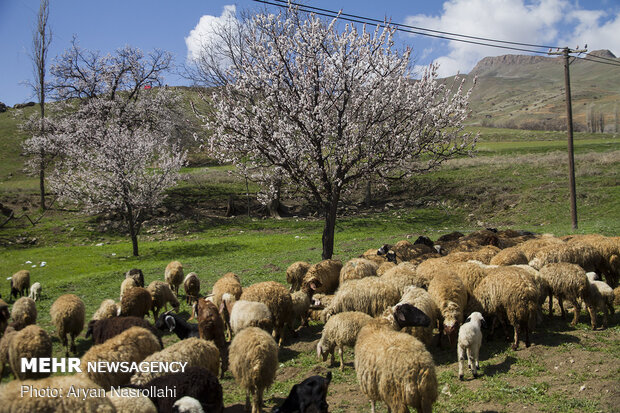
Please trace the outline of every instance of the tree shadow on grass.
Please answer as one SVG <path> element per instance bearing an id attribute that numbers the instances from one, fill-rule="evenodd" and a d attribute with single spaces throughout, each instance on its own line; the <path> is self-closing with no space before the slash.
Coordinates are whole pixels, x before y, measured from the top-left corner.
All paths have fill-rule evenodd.
<path id="1" fill-rule="evenodd" d="M 489 364 L 482 366 L 481 370 L 483 371 L 483 376 L 494 376 L 500 374 L 504 374 L 510 372 L 511 366 L 517 362 L 517 358 L 512 356 L 507 356 L 502 362 L 495 364 Z"/>
<path id="2" fill-rule="evenodd" d="M 187 241 L 182 243 L 161 243 L 143 248 L 143 252 L 141 258 L 145 260 L 167 260 L 197 257 L 214 256 L 227 254 L 231 254 L 245 247 L 240 244 L 232 242 L 221 242 L 213 244 L 209 244 Z"/>
<path id="3" fill-rule="evenodd" d="M 301 352 L 282 346 L 279 348 L 278 355 L 278 359 L 280 363 L 284 363 L 285 362 L 296 358 L 300 353 Z"/>

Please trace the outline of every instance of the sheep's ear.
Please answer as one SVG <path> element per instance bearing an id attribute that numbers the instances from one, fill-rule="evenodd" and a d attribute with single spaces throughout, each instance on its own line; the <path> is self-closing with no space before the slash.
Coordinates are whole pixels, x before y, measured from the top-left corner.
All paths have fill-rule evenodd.
<path id="1" fill-rule="evenodd" d="M 481 323 L 483 328 L 486 328 L 487 326 L 487 324 L 484 318 L 481 318 Z"/>
<path id="2" fill-rule="evenodd" d="M 176 326 L 176 322 L 173 316 L 167 315 L 164 320 L 171 333 L 175 328 Z"/>
<path id="3" fill-rule="evenodd" d="M 219 313 L 222 314 L 223 314 L 224 310 L 227 309 L 226 305 L 226 301 L 222 299 L 219 308 Z"/>
<path id="4" fill-rule="evenodd" d="M 330 382 L 331 382 L 332 376 L 332 372 L 330 371 L 328 371 L 326 377 L 326 383 L 325 388 L 327 391 L 327 388 Z"/>
<path id="5" fill-rule="evenodd" d="M 465 323 L 469 323 L 471 320 L 471 316 L 469 316 L 465 321 Z"/>

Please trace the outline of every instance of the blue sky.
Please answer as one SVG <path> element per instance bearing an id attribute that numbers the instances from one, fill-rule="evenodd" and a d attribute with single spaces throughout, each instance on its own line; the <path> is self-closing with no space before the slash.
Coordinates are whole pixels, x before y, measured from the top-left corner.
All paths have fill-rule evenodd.
<path id="1" fill-rule="evenodd" d="M 512 41 L 574 47 L 587 43 L 589 50 L 605 48 L 620 56 L 620 0 L 451 0 L 447 1 L 393 0 L 382 1 L 352 0 L 305 0 L 306 4 L 332 9 L 342 9 L 348 13 L 377 18 L 389 17 L 393 21 L 439 30 Z M 179 1 L 145 0 L 50 0 L 50 25 L 54 34 L 49 56 L 50 62 L 68 48 L 74 34 L 83 48 L 110 52 L 127 44 L 141 48 L 145 52 L 158 48 L 172 52 L 178 65 L 184 63 L 192 42 L 190 32 L 208 32 L 208 25 L 222 16 L 226 6 L 235 6 L 235 10 L 262 7 L 251 0 L 228 1 L 214 0 L 183 0 Z M 20 84 L 33 78 L 30 51 L 32 33 L 39 4 L 39 0 L 0 0 L 0 101 L 10 105 L 35 99 L 28 87 Z M 447 76 L 457 72 L 466 73 L 483 57 L 517 52 L 403 34 L 399 34 L 398 41 L 413 48 L 416 64 L 423 66 L 436 60 L 440 65 L 440 75 Z M 166 79 L 172 86 L 188 82 L 171 73 Z"/>

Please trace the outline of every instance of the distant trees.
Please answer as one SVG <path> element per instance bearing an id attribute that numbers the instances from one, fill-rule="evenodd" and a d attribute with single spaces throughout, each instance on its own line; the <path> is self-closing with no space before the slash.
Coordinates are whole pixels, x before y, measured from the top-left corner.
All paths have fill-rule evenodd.
<path id="1" fill-rule="evenodd" d="M 58 154 L 53 171 L 49 176 L 50 185 L 62 201 L 74 203 L 89 213 L 111 213 L 123 219 L 132 240 L 133 254 L 138 255 L 138 234 L 149 211 L 161 203 L 165 190 L 176 183 L 179 170 L 185 161 L 185 152 L 181 151 L 174 138 L 176 128 L 184 118 L 174 91 L 156 87 L 162 84 L 162 74 L 171 67 L 171 55 L 158 50 L 146 56 L 139 50 L 128 46 L 118 50 L 112 55 L 102 56 L 98 53 L 81 49 L 74 38 L 71 48 L 57 59 L 50 72 L 54 75 L 53 88 L 57 97 L 66 103 L 65 115 L 54 120 L 53 131 L 39 138 L 39 145 Z"/>
<path id="2" fill-rule="evenodd" d="M 32 52 L 34 79 L 30 84 L 38 99 L 40 106 L 40 112 L 38 119 L 33 117 L 23 126 L 26 131 L 33 135 L 34 139 L 25 146 L 27 154 L 31 156 L 27 166 L 30 171 L 39 175 L 40 199 L 40 207 L 44 210 L 46 209 L 45 190 L 45 172 L 51 157 L 44 146 L 37 145 L 38 140 L 37 136 L 43 136 L 47 133 L 45 115 L 45 105 L 48 88 L 46 81 L 46 70 L 47 56 L 52 39 L 52 32 L 48 25 L 49 11 L 49 0 L 41 0 L 39 11 L 37 15 L 37 24 L 33 31 Z"/>
<path id="3" fill-rule="evenodd" d="M 238 60 L 225 74 L 226 84 L 212 92 L 212 110 L 204 124 L 213 132 L 206 142 L 220 161 L 232 162 L 241 169 L 261 172 L 275 182 L 282 179 L 320 208 L 325 220 L 322 239 L 324 259 L 333 255 L 335 227 L 339 204 L 346 193 L 372 177 L 373 182 L 385 182 L 434 168 L 445 160 L 470 150 L 476 137 L 463 132 L 462 121 L 467 117 L 469 92 L 461 90 L 462 83 L 453 88 L 437 82 L 436 66 L 430 66 L 419 80 L 413 81 L 410 66 L 410 50 L 400 51 L 395 49 L 390 28 L 368 31 L 348 25 L 338 29 L 339 20 L 325 21 L 314 15 L 305 15 L 292 8 L 280 14 L 258 14 L 250 18 L 235 43 L 243 45 L 243 52 L 237 55 Z"/>

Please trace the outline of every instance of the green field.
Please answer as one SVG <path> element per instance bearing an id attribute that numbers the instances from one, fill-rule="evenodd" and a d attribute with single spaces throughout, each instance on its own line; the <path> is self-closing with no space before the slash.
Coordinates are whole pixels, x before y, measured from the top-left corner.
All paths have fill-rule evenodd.
<path id="1" fill-rule="evenodd" d="M 170 192 L 162 214 L 146 223 L 140 238 L 140 257 L 131 257 L 131 243 L 125 233 L 106 217 L 91 217 L 56 206 L 34 227 L 24 218 L 12 221 L 0 230 L 0 271 L 4 280 L 19 269 L 30 269 L 32 282 L 39 281 L 43 286 L 43 298 L 38 304 L 38 324 L 54 335 L 48 311 L 54 299 L 62 293 L 75 293 L 85 301 L 89 318 L 104 298 L 117 299 L 125 270 L 141 267 L 147 282 L 163 279 L 165 265 L 174 259 L 182 262 L 186 272 L 195 271 L 201 278 L 203 294 L 207 294 L 218 277 L 231 270 L 240 276 L 244 286 L 263 280 L 274 280 L 284 283 L 286 267 L 297 260 L 320 261 L 322 218 L 305 213 L 279 220 L 266 219 L 255 212 L 251 216 L 223 217 L 229 195 L 235 196 L 242 205 L 245 201 L 245 183 L 228 172 L 229 166 L 205 167 L 194 165 L 184 170 L 184 180 Z M 477 157 L 450 160 L 439 170 L 392 185 L 389 189 L 374 188 L 374 202 L 367 208 L 359 195 L 344 204 L 336 228 L 335 257 L 346 261 L 370 248 L 423 234 L 433 239 L 451 231 L 467 232 L 486 227 L 511 228 L 558 235 L 572 234 L 568 200 L 566 137 L 561 133 L 482 129 Z M 618 310 L 606 331 L 591 332 L 585 310 L 576 329 L 556 318 L 547 322 L 534 334 L 534 346 L 514 352 L 500 339 L 484 345 L 481 356 L 483 377 L 478 380 L 458 382 L 455 350 L 431 350 L 437 365 L 441 392 L 435 412 L 506 411 L 613 412 L 620 398 L 617 384 L 620 379 L 620 332 Z M 620 235 L 620 139 L 611 135 L 575 135 L 579 230 L 574 232 Z M 0 114 L 0 202 L 13 208 L 18 215 L 40 216 L 37 203 L 38 180 L 24 174 L 17 123 L 28 114 L 28 108 L 18 114 L 14 110 Z M 264 397 L 268 410 L 283 399 L 292 385 L 311 374 L 324 374 L 325 365 L 316 361 L 314 346 L 320 335 L 320 323 L 303 330 L 299 340 L 289 339 L 280 352 L 280 368 L 276 382 Z M 328 401 L 333 412 L 353 412 L 370 409 L 356 385 L 352 351 L 347 351 L 345 373 L 336 369 Z M 228 372 L 223 382 L 226 406 L 242 403 L 244 396 Z M 9 281 L 2 281 L 0 292 L 5 300 L 9 292 Z M 80 354 L 90 346 L 90 340 L 78 338 Z M 54 337 L 54 356 L 65 354 Z M 164 343 L 176 341 L 176 336 L 165 336 Z M 6 372 L 2 382 L 13 379 Z M 258 190 L 250 185 L 250 197 Z M 188 308 L 183 302 L 181 309 L 185 315 Z"/>

